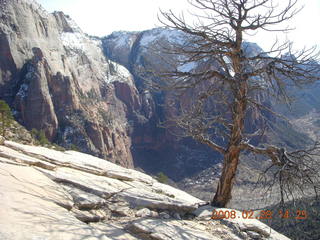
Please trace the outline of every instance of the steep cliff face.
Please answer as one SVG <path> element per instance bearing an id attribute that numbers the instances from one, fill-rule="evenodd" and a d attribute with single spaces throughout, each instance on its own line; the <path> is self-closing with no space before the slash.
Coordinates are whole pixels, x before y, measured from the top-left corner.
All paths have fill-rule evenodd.
<path id="1" fill-rule="evenodd" d="M 181 143 L 166 130 L 158 127 L 159 122 L 168 118 L 175 111 L 167 107 L 160 106 L 169 100 L 162 94 L 156 95 L 146 90 L 144 81 L 139 72 L 143 63 L 149 62 L 152 69 L 162 65 L 158 63 L 158 57 L 146 49 L 157 42 L 154 40 L 181 41 L 183 36 L 170 31 L 156 30 L 129 33 L 123 32 L 113 34 L 108 42 L 103 44 L 99 39 L 90 37 L 83 33 L 69 17 L 61 12 L 47 13 L 37 3 L 27 0 L 5 1 L 0 21 L 1 83 L 0 97 L 6 99 L 14 109 L 15 118 L 30 130 L 34 128 L 45 131 L 47 138 L 69 148 L 73 143 L 83 151 L 107 158 L 124 166 L 133 167 L 133 158 L 136 165 L 154 173 L 164 171 L 179 178 L 199 168 L 205 168 L 213 163 L 213 156 L 205 149 L 189 141 Z M 198 159 L 195 167 L 194 156 Z M 113 63 L 109 58 L 121 64 Z"/>
<path id="2" fill-rule="evenodd" d="M 128 121 L 129 114 L 141 108 L 141 102 L 131 76 L 125 68 L 111 61 L 104 56 L 100 41 L 84 34 L 69 17 L 61 12 L 56 12 L 49 14 L 39 5 L 33 1 L 25 0 L 1 1 L 0 25 L 0 98 L 6 99 L 14 109 L 15 117 L 29 129 L 35 128 L 39 130 L 44 130 L 48 138 L 67 147 L 74 143 L 83 150 L 104 157 L 128 167 L 132 167 L 130 128 Z"/>
<path id="3" fill-rule="evenodd" d="M 134 134 L 132 139 L 134 148 L 133 154 L 138 164 L 145 169 L 152 172 L 164 171 L 176 180 L 192 175 L 219 162 L 221 157 L 205 146 L 198 144 L 191 139 L 178 139 L 170 133 L 172 129 L 160 129 L 157 124 L 162 121 L 169 120 L 179 112 L 179 106 L 173 99 L 172 92 L 152 93 L 152 98 L 148 99 L 156 109 L 150 113 L 152 117 L 147 119 L 140 132 L 139 128 L 135 128 Z M 219 67 L 214 60 L 206 59 L 186 63 L 182 54 L 171 54 L 173 49 L 178 49 L 182 46 L 188 46 L 191 36 L 179 31 L 165 28 L 157 28 L 141 32 L 116 32 L 106 37 L 102 40 L 105 53 L 111 59 L 127 67 L 134 77 L 136 85 L 140 93 L 146 92 L 149 86 L 146 85 L 147 80 L 161 78 L 158 73 L 164 70 L 176 70 L 187 72 Z M 271 126 L 263 138 L 252 139 L 252 143 L 264 141 L 272 144 L 285 145 L 293 148 L 303 146 L 310 143 L 307 136 L 297 132 L 292 125 L 275 118 L 270 112 L 264 111 L 264 117 L 268 120 L 267 124 Z M 284 114 L 288 118 L 294 117 L 292 113 L 285 111 L 285 107 L 262 94 L 253 96 L 260 102 L 272 109 Z M 204 82 L 196 87 L 187 91 L 179 100 L 179 104 L 186 107 L 191 106 L 192 99 L 209 86 Z M 265 124 L 264 120 L 257 118 L 253 111 L 247 111 L 251 116 L 250 121 L 246 121 L 246 129 L 250 132 L 254 132 Z M 260 54 L 262 50 L 256 43 L 246 43 L 242 46 L 246 56 L 254 56 Z M 225 108 L 211 99 L 208 103 L 207 109 L 211 111 L 224 112 Z M 306 97 L 299 99 L 298 104 L 306 105 Z M 248 69 L 256 67 L 248 65 Z M 153 130 L 148 132 L 148 128 Z"/>
<path id="4" fill-rule="evenodd" d="M 162 49 L 174 47 L 187 42 L 188 36 L 181 32 L 164 28 L 157 28 L 141 32 L 116 32 L 102 39 L 103 47 L 106 55 L 111 59 L 127 67 L 133 76 L 138 90 L 142 99 L 146 100 L 143 102 L 145 117 L 144 121 L 135 121 L 135 125 L 132 138 L 133 146 L 133 154 L 136 164 L 149 172 L 156 173 L 162 171 L 171 177 L 176 180 L 204 169 L 219 161 L 218 155 L 205 146 L 196 143 L 190 139 L 179 139 L 171 133 L 172 129 L 160 128 L 159 123 L 167 120 L 176 115 L 177 108 L 172 103 L 172 94 L 164 92 L 161 93 L 149 92 L 147 84 L 148 80 L 152 79 L 152 74 L 145 73 L 147 69 L 151 72 L 158 72 L 164 69 L 174 69 L 175 67 L 180 67 L 182 71 L 190 71 L 201 66 L 205 63 L 200 62 L 196 62 L 180 66 L 176 65 L 183 56 L 179 55 L 166 54 Z M 193 94 L 197 94 L 199 90 L 191 90 L 182 100 L 184 104 L 188 105 L 192 98 Z"/>

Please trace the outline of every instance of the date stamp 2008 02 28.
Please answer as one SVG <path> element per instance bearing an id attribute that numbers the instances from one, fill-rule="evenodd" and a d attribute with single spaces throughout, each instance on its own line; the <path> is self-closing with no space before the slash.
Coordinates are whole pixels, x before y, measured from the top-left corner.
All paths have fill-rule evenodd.
<path id="1" fill-rule="evenodd" d="M 234 219 L 238 218 L 247 219 L 272 219 L 276 217 L 284 219 L 291 219 L 302 220 L 307 219 L 307 211 L 305 210 L 295 210 L 297 211 L 283 210 L 276 211 L 268 210 L 264 210 L 258 211 L 258 213 L 252 210 L 244 210 L 240 211 L 230 210 L 213 210 L 211 217 L 211 219 Z"/>

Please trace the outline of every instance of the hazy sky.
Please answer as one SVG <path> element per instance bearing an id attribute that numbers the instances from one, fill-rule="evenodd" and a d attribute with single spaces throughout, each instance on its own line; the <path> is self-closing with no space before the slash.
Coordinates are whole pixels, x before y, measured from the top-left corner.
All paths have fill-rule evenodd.
<path id="1" fill-rule="evenodd" d="M 156 18 L 160 8 L 166 10 L 171 9 L 178 13 L 188 8 L 187 0 L 37 0 L 44 8 L 51 12 L 55 10 L 63 11 L 74 19 L 83 31 L 91 35 L 104 36 L 109 34 L 114 31 L 125 30 L 131 31 L 138 30 L 144 30 L 161 26 Z M 307 46 L 320 45 L 320 0 L 299 0 L 306 7 L 289 24 L 297 29 L 287 35 L 278 33 L 278 38 L 282 39 L 286 37 L 290 40 L 294 41 L 296 47 L 300 48 Z M 248 40 L 256 42 L 264 48 L 268 48 L 274 40 L 277 34 L 270 33 L 259 32 Z"/>

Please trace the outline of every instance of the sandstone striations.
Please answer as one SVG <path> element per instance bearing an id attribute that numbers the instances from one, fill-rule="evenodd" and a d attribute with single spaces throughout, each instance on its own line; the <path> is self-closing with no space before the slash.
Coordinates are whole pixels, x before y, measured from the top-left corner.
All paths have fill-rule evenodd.
<path id="1" fill-rule="evenodd" d="M 156 239 L 161 240 L 174 239 L 178 240 L 187 239 L 249 239 L 289 240 L 256 219 L 218 220 L 211 220 L 212 206 L 200 207 L 204 202 L 182 191 L 161 183 L 147 175 L 131 169 L 124 168 L 105 160 L 85 154 L 73 151 L 61 152 L 46 148 L 19 144 L 15 142 L 5 141 L 3 146 L 0 146 L 0 239 L 5 240 L 28 240 L 41 239 L 52 240 L 61 239 L 65 240 L 96 239 L 143 240 Z"/>

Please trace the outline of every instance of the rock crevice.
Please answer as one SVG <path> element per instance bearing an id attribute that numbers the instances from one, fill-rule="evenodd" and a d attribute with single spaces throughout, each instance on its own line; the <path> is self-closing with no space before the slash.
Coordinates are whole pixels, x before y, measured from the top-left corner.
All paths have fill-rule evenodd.
<path id="1" fill-rule="evenodd" d="M 204 202 L 182 191 L 158 182 L 146 174 L 130 169 L 123 168 L 105 160 L 82 153 L 72 151 L 62 152 L 42 147 L 24 145 L 15 142 L 5 141 L 4 146 L 0 146 L 0 200 L 2 204 L 0 211 L 0 235 L 2 240 L 31 240 L 37 238 L 51 240 L 62 239 L 66 240 L 87 239 L 106 239 L 133 240 L 138 239 L 147 240 L 151 239 L 164 240 L 173 239 L 177 240 L 188 239 L 258 239 L 288 240 L 287 238 L 271 229 L 266 225 L 256 220 L 244 221 L 215 221 L 210 219 L 213 208 L 208 206 L 200 207 Z M 107 172 L 112 172 L 118 176 L 130 176 L 130 179 L 111 177 Z"/>

